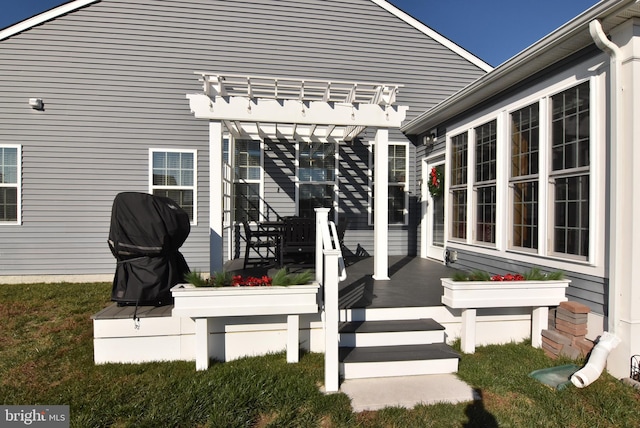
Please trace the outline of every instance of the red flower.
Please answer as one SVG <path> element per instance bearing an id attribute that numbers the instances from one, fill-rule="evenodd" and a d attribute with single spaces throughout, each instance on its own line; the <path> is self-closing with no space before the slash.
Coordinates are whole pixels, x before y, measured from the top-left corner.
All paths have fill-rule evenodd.
<path id="1" fill-rule="evenodd" d="M 502 281 L 505 279 L 500 275 L 495 275 L 491 277 L 491 280 L 494 281 Z"/>

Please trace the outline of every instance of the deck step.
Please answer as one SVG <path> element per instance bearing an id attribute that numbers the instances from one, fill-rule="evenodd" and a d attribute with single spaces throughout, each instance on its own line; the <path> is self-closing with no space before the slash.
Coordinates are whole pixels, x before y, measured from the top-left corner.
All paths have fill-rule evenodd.
<path id="1" fill-rule="evenodd" d="M 339 333 L 366 333 L 389 332 L 418 331 L 443 330 L 446 328 L 432 319 L 428 318 L 426 319 L 404 320 L 372 321 L 355 321 L 342 323 L 339 329 Z"/>
<path id="2" fill-rule="evenodd" d="M 457 371 L 459 358 L 459 354 L 449 346 L 444 343 L 435 343 L 433 344 L 395 346 L 364 347 L 350 348 L 345 347 L 340 349 L 341 373 L 344 379 L 351 379 L 377 377 L 400 376 L 453 373 Z"/>
<path id="3" fill-rule="evenodd" d="M 412 320 L 368 321 L 347 322 L 342 324 L 339 329 L 340 337 L 340 347 L 360 347 L 391 346 L 427 344 L 444 342 L 444 327 L 432 319 L 417 319 Z"/>

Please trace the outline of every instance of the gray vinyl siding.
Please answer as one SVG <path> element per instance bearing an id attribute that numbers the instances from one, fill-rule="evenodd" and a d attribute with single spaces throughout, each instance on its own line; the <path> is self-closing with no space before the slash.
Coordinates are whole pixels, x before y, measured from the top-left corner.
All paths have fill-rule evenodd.
<path id="1" fill-rule="evenodd" d="M 331 80 L 378 81 L 403 84 L 397 103 L 408 105 L 410 119 L 484 73 L 480 69 L 368 0 L 255 1 L 137 0 L 102 0 L 0 41 L 0 144 L 22 145 L 22 226 L 0 225 L 0 276 L 30 274 L 104 274 L 113 272 L 116 263 L 106 244 L 112 200 L 121 191 L 148 192 L 148 148 L 195 149 L 198 157 L 197 222 L 182 250 L 191 268 L 209 270 L 209 232 L 208 123 L 192 116 L 184 94 L 202 91 L 194 71 L 285 76 Z M 287 171 L 278 172 L 276 159 L 271 159 L 264 189 L 286 215 L 290 190 Z M 406 250 L 407 229 L 391 233 L 392 254 Z M 372 251 L 372 228 L 365 227 L 353 236 Z M 26 101 L 34 96 L 44 99 L 45 112 L 32 110 Z M 390 138 L 404 138 L 397 131 Z"/>

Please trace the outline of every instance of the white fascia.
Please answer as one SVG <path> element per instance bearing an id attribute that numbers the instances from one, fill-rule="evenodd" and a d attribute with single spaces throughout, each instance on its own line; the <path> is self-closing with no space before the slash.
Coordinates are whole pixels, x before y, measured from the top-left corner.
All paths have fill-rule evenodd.
<path id="1" fill-rule="evenodd" d="M 418 30 L 475 65 L 486 72 L 492 71 L 493 67 L 471 53 L 424 24 L 391 4 L 384 0 L 370 0 L 374 3 L 391 13 Z"/>
<path id="2" fill-rule="evenodd" d="M 0 41 L 45 22 L 85 6 L 98 1 L 99 0 L 76 0 L 59 6 L 39 14 L 20 22 L 1 31 L 0 32 Z"/>

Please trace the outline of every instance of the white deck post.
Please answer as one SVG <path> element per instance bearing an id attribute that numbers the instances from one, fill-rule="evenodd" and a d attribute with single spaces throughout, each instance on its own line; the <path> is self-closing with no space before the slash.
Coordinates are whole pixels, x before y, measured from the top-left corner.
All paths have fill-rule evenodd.
<path id="1" fill-rule="evenodd" d="M 477 310 L 474 308 L 462 309 L 461 318 L 461 351 L 465 353 L 472 354 L 475 352 L 476 333 L 476 316 Z"/>
<path id="2" fill-rule="evenodd" d="M 223 157 L 222 124 L 218 121 L 209 121 L 209 160 L 210 194 L 209 211 L 210 215 L 209 219 L 210 225 L 210 272 L 221 272 L 223 268 L 223 200 L 224 190 L 223 186 L 224 182 L 223 177 Z"/>
<path id="3" fill-rule="evenodd" d="M 286 349 L 288 363 L 297 363 L 299 360 L 299 315 L 295 314 L 291 314 L 287 316 L 287 351 Z"/>
<path id="4" fill-rule="evenodd" d="M 374 267 L 373 278 L 376 280 L 389 280 L 388 271 L 388 158 L 388 129 L 377 129 L 376 133 L 374 149 L 374 239 Z"/>
<path id="5" fill-rule="evenodd" d="M 318 283 L 322 284 L 322 276 L 324 271 L 323 266 L 324 259 L 323 252 L 323 237 L 322 233 L 324 228 L 328 228 L 328 214 L 330 210 L 329 208 L 315 208 L 316 216 L 316 235 L 315 239 L 316 244 L 315 261 L 315 276 Z"/>
<path id="6" fill-rule="evenodd" d="M 196 370 L 200 371 L 209 369 L 209 318 L 195 318 L 195 337 L 196 345 L 195 343 Z"/>
<path id="7" fill-rule="evenodd" d="M 324 288 L 325 332 L 325 392 L 337 392 L 339 389 L 339 349 L 338 328 L 339 318 L 338 295 L 339 274 L 338 261 L 340 254 L 340 250 L 324 250 L 325 262 Z"/>
<path id="8" fill-rule="evenodd" d="M 543 306 L 541 307 L 534 307 L 532 310 L 532 317 L 531 340 L 532 346 L 538 348 L 542 347 L 542 338 L 541 331 L 548 328 L 548 321 L 549 311 L 547 306 Z"/>

